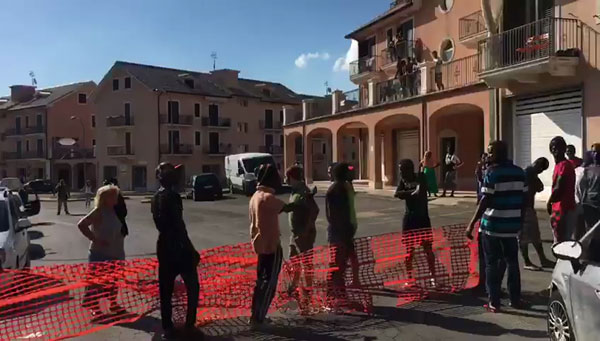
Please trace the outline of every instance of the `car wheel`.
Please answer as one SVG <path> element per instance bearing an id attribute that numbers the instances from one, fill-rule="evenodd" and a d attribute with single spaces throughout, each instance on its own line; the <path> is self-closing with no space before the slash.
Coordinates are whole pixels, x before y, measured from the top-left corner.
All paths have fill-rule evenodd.
<path id="1" fill-rule="evenodd" d="M 547 319 L 547 326 L 550 339 L 554 341 L 574 341 L 575 339 L 565 304 L 560 294 L 556 288 L 552 292 L 548 306 Z"/>

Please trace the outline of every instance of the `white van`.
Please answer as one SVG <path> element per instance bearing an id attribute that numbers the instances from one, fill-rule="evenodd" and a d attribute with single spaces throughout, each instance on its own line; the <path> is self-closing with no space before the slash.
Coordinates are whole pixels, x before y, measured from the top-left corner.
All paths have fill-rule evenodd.
<path id="1" fill-rule="evenodd" d="M 245 194 L 250 195 L 255 191 L 257 179 L 254 172 L 261 164 L 271 164 L 276 167 L 275 162 L 271 154 L 261 153 L 245 153 L 241 154 L 230 155 L 225 157 L 225 173 L 227 181 L 227 184 L 232 194 L 236 191 L 241 191 Z"/>

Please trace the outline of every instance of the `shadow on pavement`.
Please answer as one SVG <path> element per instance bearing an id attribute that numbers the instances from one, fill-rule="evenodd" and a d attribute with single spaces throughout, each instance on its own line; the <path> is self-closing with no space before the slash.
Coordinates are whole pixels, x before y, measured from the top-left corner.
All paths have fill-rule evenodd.
<path id="1" fill-rule="evenodd" d="M 44 235 L 42 232 L 33 230 L 28 230 L 27 233 L 29 237 L 30 240 L 35 240 L 40 239 L 44 237 Z"/>
<path id="2" fill-rule="evenodd" d="M 54 222 L 39 222 L 37 223 L 32 223 L 32 227 L 39 226 L 51 226 L 57 224 Z"/>

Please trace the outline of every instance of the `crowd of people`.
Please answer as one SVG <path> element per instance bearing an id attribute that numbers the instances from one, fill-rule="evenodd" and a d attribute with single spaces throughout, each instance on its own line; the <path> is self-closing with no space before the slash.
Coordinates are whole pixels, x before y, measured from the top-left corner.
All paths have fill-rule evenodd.
<path id="1" fill-rule="evenodd" d="M 507 145 L 502 141 L 494 141 L 489 144 L 487 153 L 482 154 L 475 173 L 479 185 L 477 209 L 465 232 L 469 239 L 478 233 L 480 252 L 480 289 L 485 291 L 489 299 L 485 307 L 490 312 L 500 311 L 500 289 L 504 272 L 508 273 L 507 284 L 510 296 L 510 305 L 516 308 L 522 307 L 520 271 L 518 257 L 520 249 L 527 270 L 537 270 L 555 266 L 544 254 L 535 205 L 535 195 L 545 189 L 539 175 L 549 168 L 549 161 L 542 157 L 523 170 L 509 159 Z M 310 250 L 314 247 L 319 208 L 314 199 L 316 189 L 311 190 L 305 185 L 302 166 L 294 165 L 285 172 L 285 180 L 291 188 L 290 202 L 281 201 L 275 193 L 282 183 L 278 170 L 272 165 L 261 165 L 257 171 L 258 187 L 249 202 L 250 240 L 257 257 L 257 279 L 252 298 L 250 325 L 257 328 L 266 321 L 267 312 L 275 294 L 283 259 L 278 214 L 288 213 L 291 232 L 289 258 Z M 186 334 L 202 335 L 195 327 L 199 290 L 197 270 L 200 257 L 188 236 L 182 213 L 183 207 L 181 197 L 177 191 L 178 167 L 162 162 L 156 169 L 156 176 L 161 186 L 152 199 L 151 210 L 158 233 L 157 250 L 161 314 L 164 339 L 174 339 L 179 336 L 173 325 L 171 300 L 176 276 L 181 276 L 186 285 L 188 302 L 186 320 Z M 551 195 L 547 204 L 555 243 L 578 238 L 600 219 L 600 144 L 595 144 L 583 159 L 576 158 L 574 146 L 568 146 L 562 137 L 555 137 L 550 143 L 549 148 L 555 162 Z M 336 269 L 329 280 L 327 293 L 333 303 L 330 309 L 335 309 L 336 300 L 345 298 L 345 271 L 350 265 L 353 285 L 360 285 L 357 256 L 354 241 L 358 228 L 355 203 L 355 191 L 352 184 L 351 165 L 339 162 L 330 170 L 331 184 L 324 198 L 327 222 L 327 242 L 336 249 L 332 262 Z M 81 233 L 90 240 L 88 260 L 92 263 L 125 259 L 124 240 L 128 233 L 126 221 L 127 209 L 116 180 L 110 180 L 97 190 L 93 208 L 78 224 Z M 435 171 L 440 164 L 433 161 L 431 152 L 426 152 L 418 168 L 408 159 L 400 160 L 400 177 L 394 197 L 405 201 L 406 208 L 402 222 L 402 233 L 418 230 L 427 232 L 431 225 L 428 209 L 428 196 L 438 194 Z M 312 279 L 311 270 L 313 265 L 308 261 L 296 269 L 288 293 L 309 298 Z M 463 163 L 449 146 L 443 164 L 444 196 L 448 190 L 453 197 L 456 186 L 456 171 Z M 414 247 L 423 248 L 432 281 L 435 287 L 435 257 L 431 244 L 426 238 L 406 251 L 410 254 L 405 265 L 409 278 L 413 275 Z M 99 291 L 109 300 L 111 312 L 122 312 L 115 289 L 88 288 Z M 95 317 L 102 316 L 97 295 L 86 295 L 84 302 Z M 528 254 L 528 244 L 533 244 L 541 262 L 540 266 L 534 265 Z M 300 276 L 304 276 L 305 287 L 298 288 Z M 67 199 L 58 190 L 61 203 Z"/>

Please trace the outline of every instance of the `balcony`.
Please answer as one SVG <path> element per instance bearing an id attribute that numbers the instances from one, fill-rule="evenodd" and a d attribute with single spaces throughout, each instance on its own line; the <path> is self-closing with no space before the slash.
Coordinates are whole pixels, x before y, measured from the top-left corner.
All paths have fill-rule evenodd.
<path id="1" fill-rule="evenodd" d="M 271 145 L 269 146 L 260 146 L 259 148 L 259 152 L 264 153 L 268 153 L 272 155 L 283 155 L 283 146 Z"/>
<path id="2" fill-rule="evenodd" d="M 217 145 L 211 145 L 204 148 L 204 153 L 210 155 L 224 155 L 229 154 L 231 153 L 232 145 L 228 144 L 221 143 Z"/>
<path id="3" fill-rule="evenodd" d="M 94 148 L 83 148 L 66 146 L 58 145 L 59 144 L 52 146 L 52 159 L 58 160 L 62 160 L 83 159 L 95 158 L 95 153 Z"/>
<path id="4" fill-rule="evenodd" d="M 273 121 L 268 124 L 263 120 L 259 120 L 259 128 L 262 130 L 281 130 L 282 128 L 282 122 L 278 121 Z"/>
<path id="5" fill-rule="evenodd" d="M 120 157 L 131 158 L 134 154 L 134 153 L 131 147 L 123 146 L 107 146 L 107 155 L 109 156 L 116 157 Z"/>
<path id="6" fill-rule="evenodd" d="M 222 117 L 215 118 L 211 118 L 207 116 L 203 116 L 205 117 L 202 117 L 202 125 L 203 127 L 216 128 L 222 128 L 226 129 L 231 127 L 231 119 L 229 118 L 220 118 Z"/>
<path id="7" fill-rule="evenodd" d="M 405 59 L 409 57 L 414 58 L 415 56 L 415 45 L 413 40 L 404 40 L 392 47 L 391 46 L 383 50 L 383 52 L 380 57 L 381 59 L 381 66 L 385 69 L 396 66 L 398 60 Z"/>
<path id="8" fill-rule="evenodd" d="M 168 155 L 192 155 L 193 153 L 193 146 L 190 144 L 165 144 L 160 146 L 160 150 L 161 154 Z"/>
<path id="9" fill-rule="evenodd" d="M 43 150 L 38 150 L 40 151 L 35 150 L 37 151 L 32 151 L 10 152 L 3 152 L 3 158 L 6 160 L 16 160 L 37 159 L 45 159 L 45 154 Z"/>
<path id="10" fill-rule="evenodd" d="M 358 84 L 365 80 L 371 73 L 377 71 L 378 64 L 378 60 L 377 56 L 367 56 L 359 59 L 350 63 L 349 66 L 350 80 L 355 83 Z"/>
<path id="11" fill-rule="evenodd" d="M 10 128 L 5 130 L 4 135 L 6 137 L 15 136 L 19 136 L 35 134 L 44 134 L 45 132 L 45 127 L 41 126 L 34 126 L 32 127 L 22 127 L 18 129 L 14 128 Z"/>
<path id="12" fill-rule="evenodd" d="M 481 41 L 479 45 L 479 77 L 489 85 L 495 87 L 504 87 L 511 81 L 518 81 L 524 83 L 537 83 L 541 74 L 549 74 L 553 76 L 571 76 L 575 75 L 582 43 L 582 27 L 576 19 L 554 18 L 545 18 L 489 37 Z"/>
<path id="13" fill-rule="evenodd" d="M 160 123 L 163 124 L 172 125 L 187 126 L 191 126 L 193 123 L 193 116 L 191 115 L 171 115 L 171 117 L 168 116 L 170 115 L 160 115 Z"/>
<path id="14" fill-rule="evenodd" d="M 487 35 L 487 28 L 481 10 L 459 19 L 459 39 L 461 43 L 470 48 L 476 47 L 478 42 L 484 39 Z"/>
<path id="15" fill-rule="evenodd" d="M 119 115 L 121 116 L 110 116 L 106 118 L 106 126 L 112 128 L 133 126 L 134 124 L 134 118 L 131 116 Z"/>

